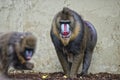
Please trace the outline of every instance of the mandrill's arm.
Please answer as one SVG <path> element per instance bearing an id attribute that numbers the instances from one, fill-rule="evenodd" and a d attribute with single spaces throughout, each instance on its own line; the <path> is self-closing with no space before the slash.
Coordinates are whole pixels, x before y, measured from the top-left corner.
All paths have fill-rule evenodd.
<path id="1" fill-rule="evenodd" d="M 20 44 L 17 42 L 15 45 L 15 51 L 19 60 L 20 60 L 21 65 L 22 64 L 26 63 L 25 59 L 21 56 L 20 51 Z"/>

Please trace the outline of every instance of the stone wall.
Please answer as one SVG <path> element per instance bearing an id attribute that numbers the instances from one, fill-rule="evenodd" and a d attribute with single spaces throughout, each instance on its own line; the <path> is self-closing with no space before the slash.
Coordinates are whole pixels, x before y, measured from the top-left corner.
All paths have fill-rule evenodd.
<path id="1" fill-rule="evenodd" d="M 120 0 L 0 0 L 0 30 L 1 32 L 18 31 L 22 32 L 29 31 L 33 32 L 34 35 L 37 36 L 38 40 L 37 48 L 36 53 L 33 58 L 32 60 L 35 64 L 35 68 L 34 69 L 39 71 L 42 72 L 51 72 L 62 71 L 62 69 L 57 57 L 52 43 L 50 38 L 50 34 L 51 23 L 53 18 L 55 14 L 59 11 L 65 6 L 66 6 L 74 10 L 80 14 L 81 14 L 83 18 L 93 23 L 98 33 L 98 40 L 97 45 L 94 52 L 91 65 L 89 71 L 89 72 L 96 73 L 101 72 L 105 72 L 120 73 Z"/>

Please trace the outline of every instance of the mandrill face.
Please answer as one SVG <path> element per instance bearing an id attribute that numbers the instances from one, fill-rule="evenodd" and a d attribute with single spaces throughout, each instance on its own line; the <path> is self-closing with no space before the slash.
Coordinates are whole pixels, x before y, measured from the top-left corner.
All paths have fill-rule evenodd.
<path id="1" fill-rule="evenodd" d="M 71 34 L 70 25 L 70 21 L 68 20 L 61 20 L 60 23 L 60 36 L 63 38 L 70 38 Z"/>
<path id="2" fill-rule="evenodd" d="M 70 20 L 60 20 L 59 23 L 59 27 L 58 25 L 59 29 L 58 27 L 59 31 L 60 38 L 64 46 L 68 45 L 72 35 L 72 31 L 71 22 Z"/>

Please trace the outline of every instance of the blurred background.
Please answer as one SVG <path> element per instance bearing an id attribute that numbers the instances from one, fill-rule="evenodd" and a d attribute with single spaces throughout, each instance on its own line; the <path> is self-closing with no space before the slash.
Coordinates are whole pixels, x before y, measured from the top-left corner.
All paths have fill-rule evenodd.
<path id="1" fill-rule="evenodd" d="M 98 35 L 98 41 L 96 47 L 94 51 L 92 60 L 91 65 L 89 69 L 89 72 L 94 73 L 103 72 L 120 73 L 120 0 L 0 0 L 0 32 L 6 32 L 15 31 L 24 32 L 28 31 L 33 33 L 37 38 L 38 40 L 36 52 L 34 56 L 30 62 L 34 62 L 35 66 L 34 70 L 42 72 L 55 72 L 62 71 L 62 68 L 57 57 L 54 47 L 51 41 L 50 34 L 51 23 L 53 18 L 57 12 L 59 12 L 63 7 L 67 7 L 70 8 L 80 14 L 83 18 L 84 19 L 90 21 L 95 27 L 97 31 Z M 81 67 L 80 70 L 81 72 Z"/>

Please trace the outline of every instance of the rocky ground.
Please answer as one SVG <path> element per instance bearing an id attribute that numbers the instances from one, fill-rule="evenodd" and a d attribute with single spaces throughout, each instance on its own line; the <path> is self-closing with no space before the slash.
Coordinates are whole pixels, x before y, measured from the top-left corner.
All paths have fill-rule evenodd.
<path id="1" fill-rule="evenodd" d="M 93 74 L 91 73 L 87 75 L 83 76 L 81 76 L 78 74 L 77 78 L 71 79 L 66 77 L 62 72 L 48 73 L 43 73 L 39 72 L 37 73 L 33 71 L 29 72 L 23 72 L 25 71 L 21 72 L 17 71 L 19 72 L 13 72 L 9 74 L 10 79 L 11 78 L 15 78 L 13 79 L 18 80 L 20 79 L 21 80 L 25 79 L 23 80 L 120 80 L 120 74 L 116 74 L 106 73 L 99 73 Z"/>

